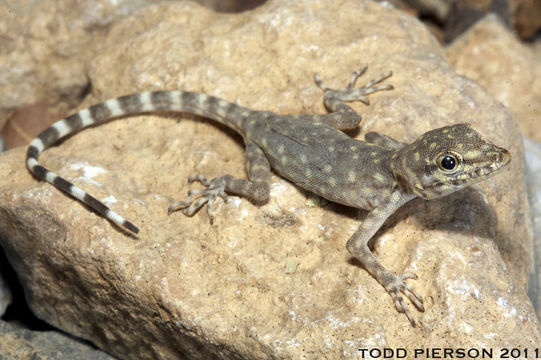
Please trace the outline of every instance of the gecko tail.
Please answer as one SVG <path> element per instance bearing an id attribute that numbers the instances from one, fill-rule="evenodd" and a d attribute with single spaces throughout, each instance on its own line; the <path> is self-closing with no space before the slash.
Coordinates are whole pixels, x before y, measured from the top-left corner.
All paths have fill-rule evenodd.
<path id="1" fill-rule="evenodd" d="M 140 231 L 136 226 L 111 210 L 101 202 L 63 178 L 45 168 L 38 163 L 38 159 L 41 152 L 64 138 L 91 126 L 96 126 L 112 119 L 136 114 L 160 111 L 175 111 L 189 113 L 210 118 L 231 128 L 242 134 L 243 122 L 253 111 L 230 102 L 208 95 L 178 90 L 166 91 L 145 92 L 114 98 L 81 110 L 51 125 L 30 142 L 27 152 L 26 159 L 27 168 L 37 179 L 46 181 L 67 194 L 79 200 L 101 215 L 120 227 L 136 234 Z"/>
<path id="2" fill-rule="evenodd" d="M 139 233 L 139 228 L 132 223 L 116 213 L 104 204 L 80 188 L 53 172 L 38 164 L 37 160 L 32 156 L 27 154 L 27 167 L 36 178 L 46 181 L 58 189 L 82 202 L 100 215 L 106 218 L 119 227 L 127 230 L 132 233 L 137 234 Z M 29 152 L 32 147 L 31 145 Z"/>

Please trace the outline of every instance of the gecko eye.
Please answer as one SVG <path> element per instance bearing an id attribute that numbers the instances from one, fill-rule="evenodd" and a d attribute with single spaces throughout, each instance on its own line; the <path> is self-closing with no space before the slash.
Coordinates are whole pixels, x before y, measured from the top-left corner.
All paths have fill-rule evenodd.
<path id="1" fill-rule="evenodd" d="M 461 156 L 455 153 L 445 152 L 447 153 L 442 154 L 438 157 L 437 164 L 440 169 L 444 172 L 449 173 L 455 172 L 462 164 L 462 160 Z"/>

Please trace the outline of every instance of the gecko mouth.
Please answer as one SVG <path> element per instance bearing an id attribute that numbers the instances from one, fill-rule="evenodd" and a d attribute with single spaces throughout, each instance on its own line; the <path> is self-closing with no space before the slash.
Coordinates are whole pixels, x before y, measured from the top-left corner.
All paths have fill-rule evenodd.
<path id="1" fill-rule="evenodd" d="M 487 165 L 475 168 L 476 169 L 464 174 L 465 180 L 472 179 L 489 176 L 496 173 L 508 164 L 510 163 L 511 157 L 510 153 L 506 149 L 502 149 L 493 155 L 494 160 L 487 163 Z"/>

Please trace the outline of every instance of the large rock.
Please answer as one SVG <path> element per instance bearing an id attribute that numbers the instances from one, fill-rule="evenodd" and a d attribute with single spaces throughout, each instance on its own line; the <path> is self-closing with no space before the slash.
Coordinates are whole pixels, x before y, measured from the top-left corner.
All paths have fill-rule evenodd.
<path id="1" fill-rule="evenodd" d="M 28 359 L 37 360 L 71 360 L 75 359 L 96 360 L 114 360 L 114 358 L 90 345 L 73 338 L 68 335 L 53 331 L 33 331 L 12 323 L 0 321 L 0 360 L 24 360 Z"/>
<path id="2" fill-rule="evenodd" d="M 36 136 L 40 129 L 52 122 L 57 114 L 64 114 L 70 109 L 80 103 L 89 90 L 89 80 L 86 74 L 88 64 L 95 54 L 101 52 L 104 39 L 114 23 L 155 1 L 151 0 L 123 1 L 95 0 L 78 1 L 66 0 L 49 1 L 35 0 L 2 0 L 0 4 L 0 91 L 0 130 L 5 134 L 6 144 L 9 148 L 22 144 L 25 138 Z"/>
<path id="3" fill-rule="evenodd" d="M 530 139 L 524 138 L 525 154 L 525 164 L 526 164 L 529 199 L 533 221 L 533 233 L 534 231 L 533 248 L 534 268 L 530 277 L 528 293 L 531 298 L 539 319 L 541 319 L 541 143 L 537 143 Z"/>
<path id="4" fill-rule="evenodd" d="M 513 159 L 508 169 L 478 187 L 430 202 L 414 200 L 394 215 L 375 243 L 375 254 L 393 273 L 416 272 L 420 280 L 409 282 L 425 297 L 426 313 L 413 313 L 423 325 L 413 329 L 384 290 L 368 273 L 353 261 L 343 245 L 365 215 L 354 210 L 320 201 L 273 175 L 270 204 L 260 207 L 235 197 L 216 205 L 216 223 L 211 226 L 204 211 L 189 219 L 178 212 L 167 216 L 168 203 L 186 197 L 188 175 L 199 172 L 211 177 L 227 173 L 244 177 L 244 156 L 239 137 L 205 120 L 170 114 L 132 117 L 87 130 L 44 153 L 42 163 L 90 192 L 142 228 L 139 238 L 130 238 L 99 216 L 47 184 L 38 182 L 24 169 L 24 149 L 16 149 L 0 155 L 0 173 L 5 180 L 0 186 L 0 239 L 26 290 L 29 304 L 39 317 L 122 358 L 256 359 L 359 358 L 359 347 L 477 347 L 498 348 L 505 344 L 529 348 L 540 343 L 539 325 L 526 294 L 531 238 L 531 228 L 523 178 L 522 148 L 518 128 L 504 107 L 473 82 L 457 75 L 445 61 L 443 50 L 421 24 L 410 16 L 368 1 L 298 1 L 276 0 L 243 15 L 218 15 L 189 2 L 162 4 L 145 10 L 114 28 L 89 71 L 94 90 L 86 105 L 131 92 L 162 89 L 182 89 L 210 93 L 249 107 L 285 113 L 323 113 L 322 94 L 312 81 L 315 70 L 333 87 L 345 86 L 352 71 L 367 62 L 370 66 L 364 82 L 390 69 L 395 90 L 372 95 L 370 106 L 352 105 L 365 115 L 358 138 L 366 131 L 379 131 L 408 143 L 428 130 L 456 122 L 471 122 L 491 141 L 510 150 Z"/>
<path id="5" fill-rule="evenodd" d="M 529 294 L 536 306 L 538 317 L 541 313 L 541 265 L 539 261 L 541 253 L 541 222 L 539 218 L 539 205 L 541 198 L 538 194 L 541 175 L 539 164 L 539 147 L 532 139 L 541 141 L 541 133 L 539 129 L 539 119 L 541 115 L 541 51 L 536 51 L 536 47 L 530 47 L 522 44 L 496 16 L 488 15 L 446 48 L 449 60 L 457 72 L 474 80 L 480 84 L 492 95 L 507 107 L 520 126 L 522 134 L 525 135 L 526 167 L 529 171 L 528 181 L 534 228 L 534 264 L 529 283 Z M 483 59 L 482 63 L 478 62 L 479 57 Z"/>
<path id="6" fill-rule="evenodd" d="M 539 129 L 539 119 L 541 115 L 541 66 L 540 55 L 535 53 L 533 49 L 520 42 L 495 15 L 488 15 L 452 43 L 446 49 L 449 60 L 457 72 L 479 83 L 492 95 L 503 103 L 510 111 L 519 124 L 522 134 L 541 142 L 541 133 Z"/>

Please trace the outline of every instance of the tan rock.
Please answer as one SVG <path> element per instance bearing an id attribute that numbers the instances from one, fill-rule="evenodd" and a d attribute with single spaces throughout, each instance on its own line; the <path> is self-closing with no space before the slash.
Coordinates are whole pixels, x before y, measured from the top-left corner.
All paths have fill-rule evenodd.
<path id="1" fill-rule="evenodd" d="M 505 104 L 518 122 L 523 134 L 530 138 L 541 141 L 541 133 L 539 129 L 539 120 L 541 116 L 541 60 L 541 51 L 536 51 L 535 47 L 531 48 L 523 44 L 494 16 L 488 16 L 471 29 L 447 48 L 447 53 L 450 61 L 458 72 L 478 82 L 486 88 L 488 92 Z M 537 313 L 540 314 L 541 292 L 540 265 L 534 262 L 534 270 L 531 275 L 529 292 L 530 296 L 537 304 Z M 530 176 L 530 203 L 534 206 L 533 213 L 534 225 L 537 219 L 537 198 L 535 194 L 537 190 L 539 174 L 534 172 Z M 534 255 L 541 252 L 539 234 L 534 241 Z M 525 164 L 535 168 L 536 162 L 529 158 Z M 532 154 L 533 147 L 529 146 Z M 483 59 L 482 63 L 477 59 Z"/>
<path id="2" fill-rule="evenodd" d="M 33 116 L 48 118 L 44 113 L 52 115 L 63 114 L 79 104 L 88 91 L 89 82 L 86 73 L 86 67 L 93 56 L 101 51 L 103 40 L 112 25 L 119 20 L 154 1 L 150 0 L 126 1 L 93 0 L 81 1 L 64 0 L 56 1 L 13 0 L 3 0 L 0 5 L 0 131 L 7 115 L 18 108 L 31 105 L 40 107 L 41 112 Z M 29 138 L 33 137 L 41 127 L 47 127 L 36 120 L 22 121 L 12 126 L 23 130 Z M 5 141 L 9 148 L 16 146 L 9 139 Z"/>
<path id="3" fill-rule="evenodd" d="M 525 155 L 525 159 L 529 199 L 533 221 L 533 230 L 534 234 L 533 245 L 533 258 L 534 256 L 533 269 L 529 283 L 528 295 L 532 300 L 538 316 L 541 320 L 541 143 L 537 143 L 530 139 L 524 138 Z"/>
<path id="4" fill-rule="evenodd" d="M 82 21 L 76 22 L 73 16 L 69 18 L 63 10 L 71 10 L 71 14 L 79 12 L 72 6 L 66 6 L 68 2 L 38 2 L 8 0 L 0 4 L 0 11 L 3 15 L 0 24 L 1 32 L 5 34 L 0 46 L 0 70 L 2 74 L 0 90 L 0 114 L 3 120 L 7 112 L 25 104 L 31 104 L 45 100 L 54 108 L 63 96 L 66 103 L 58 111 L 65 111 L 75 104 L 89 83 L 84 72 L 84 56 L 90 57 L 85 48 L 94 48 Z"/>
<path id="5" fill-rule="evenodd" d="M 539 129 L 539 118 L 541 118 L 541 64 L 539 56 L 535 56 L 532 49 L 523 44 L 494 16 L 490 15 L 482 20 L 447 47 L 447 54 L 450 62 L 458 73 L 474 80 L 486 88 L 488 92 L 503 103 L 511 112 L 518 122 L 523 134 L 541 142 L 541 133 Z"/>
<path id="6" fill-rule="evenodd" d="M 420 280 L 410 282 L 424 297 L 427 311 L 415 314 L 424 326 L 414 328 L 396 311 L 388 294 L 366 271 L 353 263 L 344 245 L 365 214 L 317 200 L 274 175 L 270 203 L 259 208 L 235 196 L 217 205 L 215 225 L 211 226 L 204 210 L 191 219 L 177 213 L 167 216 L 167 204 L 186 196 L 189 174 L 244 176 L 244 155 L 238 137 L 207 121 L 177 115 L 132 117 L 87 130 L 44 153 L 42 163 L 91 193 L 142 228 L 138 240 L 124 235 L 105 220 L 46 184 L 35 181 L 24 168 L 23 148 L 0 154 L 0 173 L 6 181 L 0 184 L 0 240 L 26 288 L 30 305 L 39 317 L 122 358 L 211 359 L 319 359 L 359 358 L 359 347 L 477 347 L 496 348 L 511 344 L 520 348 L 540 344 L 539 325 L 526 294 L 531 231 L 522 175 L 522 151 L 518 128 L 504 108 L 472 81 L 456 75 L 444 59 L 444 52 L 418 21 L 402 13 L 367 1 L 299 1 L 275 0 L 247 13 L 220 16 L 188 2 L 162 4 L 140 13 L 114 28 L 89 71 L 94 90 L 86 105 L 135 91 L 176 88 L 210 93 L 252 108 L 285 113 L 323 113 L 322 94 L 312 81 L 315 70 L 331 85 L 338 87 L 348 82 L 350 72 L 365 62 L 371 66 L 364 81 L 392 69 L 395 90 L 373 95 L 370 106 L 353 104 L 365 116 L 361 131 L 378 131 L 408 142 L 430 129 L 457 122 L 472 122 L 487 138 L 511 151 L 513 160 L 506 171 L 480 186 L 486 195 L 473 188 L 433 202 L 413 201 L 398 212 L 375 242 L 375 253 L 392 272 L 415 271 Z"/>

